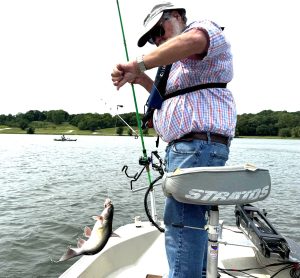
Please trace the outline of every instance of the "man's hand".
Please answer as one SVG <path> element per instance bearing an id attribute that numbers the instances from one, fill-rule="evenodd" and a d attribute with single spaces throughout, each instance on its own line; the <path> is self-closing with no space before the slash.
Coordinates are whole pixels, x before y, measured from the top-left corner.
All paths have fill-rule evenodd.
<path id="1" fill-rule="evenodd" d="M 118 91 L 124 84 L 129 83 L 136 83 L 136 79 L 142 74 L 139 69 L 136 62 L 134 60 L 133 62 L 129 62 L 125 64 L 117 64 L 116 66 L 113 70 L 111 74 L 113 85 L 117 87 Z"/>

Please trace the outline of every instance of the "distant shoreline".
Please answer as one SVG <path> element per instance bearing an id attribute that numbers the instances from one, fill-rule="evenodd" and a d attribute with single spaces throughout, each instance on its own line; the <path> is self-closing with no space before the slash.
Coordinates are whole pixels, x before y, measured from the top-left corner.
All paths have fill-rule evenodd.
<path id="1" fill-rule="evenodd" d="M 128 133 L 128 129 L 125 125 L 123 128 L 123 134 L 121 135 L 117 134 L 117 127 L 115 128 L 98 129 L 94 131 L 88 130 L 80 130 L 76 127 L 68 124 L 59 125 L 43 128 L 34 128 L 34 133 L 30 134 L 25 130 L 23 130 L 20 128 L 11 127 L 0 125 L 0 134 L 17 134 L 40 135 L 53 135 L 60 136 L 64 134 L 66 136 L 92 135 L 93 136 L 134 136 L 134 134 L 130 135 Z M 147 135 L 144 134 L 144 136 L 156 136 L 154 129 L 149 129 Z M 137 127 L 133 127 L 137 134 L 139 133 Z"/>
<path id="2" fill-rule="evenodd" d="M 71 136 L 89 135 L 94 136 L 135 136 L 133 135 L 128 135 L 126 127 L 124 127 L 124 131 L 122 135 L 117 134 L 115 128 L 110 128 L 92 131 L 86 130 L 79 130 L 75 128 L 73 129 L 66 129 L 59 126 L 55 128 L 36 128 L 34 134 L 28 134 L 29 135 L 49 135 L 60 136 L 64 134 L 66 137 Z M 0 134 L 9 134 L 13 135 L 22 134 L 27 134 L 27 131 L 19 128 L 13 128 L 0 126 Z M 299 138 L 286 137 L 272 136 L 239 136 L 234 138 L 247 139 L 283 139 L 296 140 L 300 140 Z M 153 129 L 149 129 L 149 134 L 143 136 L 150 137 L 158 136 Z M 136 132 L 139 133 L 136 127 Z"/>

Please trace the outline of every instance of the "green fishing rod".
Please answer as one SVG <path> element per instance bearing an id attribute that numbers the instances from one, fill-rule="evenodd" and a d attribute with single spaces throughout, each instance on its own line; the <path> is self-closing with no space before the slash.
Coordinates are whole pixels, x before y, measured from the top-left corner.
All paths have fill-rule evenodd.
<path id="1" fill-rule="evenodd" d="M 137 101 L 134 86 L 135 85 L 131 84 L 132 91 L 134 102 L 138 127 L 139 132 L 141 140 L 142 146 L 143 157 L 144 161 L 148 161 L 147 151 L 146 151 L 141 124 L 141 120 L 139 115 Z M 129 62 L 129 56 L 126 41 L 124 29 L 122 19 L 120 8 L 118 0 L 116 0 L 118 11 L 120 23 L 122 34 L 123 40 L 126 56 L 127 62 Z M 152 207 L 152 216 L 156 222 L 157 218 L 157 217 L 155 205 L 155 198 L 153 192 L 152 195 L 151 201 Z M 147 164 L 146 168 L 149 184 L 150 186 L 151 184 L 151 177 L 150 168 Z"/>

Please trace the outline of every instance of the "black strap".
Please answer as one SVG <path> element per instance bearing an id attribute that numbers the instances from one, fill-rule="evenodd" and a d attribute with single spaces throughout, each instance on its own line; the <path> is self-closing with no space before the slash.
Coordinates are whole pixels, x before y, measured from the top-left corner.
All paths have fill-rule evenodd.
<path id="1" fill-rule="evenodd" d="M 164 100 L 180 95 L 198 90 L 202 89 L 213 88 L 226 88 L 227 84 L 228 83 L 204 83 L 206 84 L 201 84 L 190 87 L 189 87 L 182 89 L 176 91 L 163 96 L 163 98 Z"/>
<path id="2" fill-rule="evenodd" d="M 169 75 L 172 65 L 173 64 L 169 64 L 169 65 L 159 67 L 155 78 L 154 85 L 158 91 L 158 92 L 161 96 L 165 94 L 166 87 Z"/>

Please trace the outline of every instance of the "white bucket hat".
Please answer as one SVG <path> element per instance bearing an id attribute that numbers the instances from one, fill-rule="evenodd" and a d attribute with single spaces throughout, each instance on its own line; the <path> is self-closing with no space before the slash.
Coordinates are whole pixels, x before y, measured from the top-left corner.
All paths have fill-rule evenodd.
<path id="1" fill-rule="evenodd" d="M 177 6 L 170 2 L 161 2 L 161 3 L 154 6 L 151 11 L 147 16 L 144 21 L 144 30 L 138 41 L 138 46 L 140 47 L 144 46 L 147 42 L 149 38 L 149 34 L 152 28 L 158 23 L 162 16 L 164 11 L 169 10 L 183 10 L 184 14 L 185 13 L 185 9 L 181 7 Z"/>

